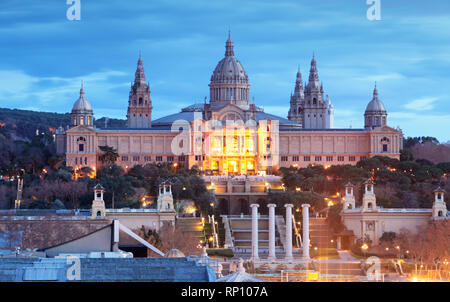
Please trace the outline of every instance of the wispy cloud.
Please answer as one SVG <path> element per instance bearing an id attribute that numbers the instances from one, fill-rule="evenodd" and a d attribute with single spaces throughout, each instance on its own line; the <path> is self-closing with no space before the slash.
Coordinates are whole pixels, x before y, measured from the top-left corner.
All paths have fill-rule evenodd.
<path id="1" fill-rule="evenodd" d="M 434 103 L 440 98 L 434 97 L 424 97 L 426 98 L 422 98 L 414 100 L 404 105 L 405 108 L 408 109 L 419 111 L 427 110 L 431 110 L 434 109 Z"/>

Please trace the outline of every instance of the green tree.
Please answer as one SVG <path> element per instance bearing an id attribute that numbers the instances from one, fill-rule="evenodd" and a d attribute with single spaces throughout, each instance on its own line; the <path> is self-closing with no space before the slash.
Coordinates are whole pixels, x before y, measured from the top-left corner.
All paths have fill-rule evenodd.
<path id="1" fill-rule="evenodd" d="M 119 156 L 120 155 L 116 152 L 118 151 L 112 147 L 106 145 L 104 146 L 99 146 L 99 148 L 103 153 L 100 157 L 101 162 L 107 165 L 114 164 L 117 160 Z"/>
<path id="2" fill-rule="evenodd" d="M 409 150 L 411 149 L 402 149 L 400 152 L 400 161 L 413 161 L 414 159 L 413 153 Z"/>

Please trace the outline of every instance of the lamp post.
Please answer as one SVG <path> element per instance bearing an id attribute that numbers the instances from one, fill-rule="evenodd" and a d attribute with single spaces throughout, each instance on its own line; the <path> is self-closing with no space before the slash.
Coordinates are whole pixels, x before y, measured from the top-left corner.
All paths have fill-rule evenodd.
<path id="1" fill-rule="evenodd" d="M 368 246 L 365 242 L 361 247 L 361 248 L 363 251 L 364 257 L 366 257 L 366 252 L 368 248 Z"/>

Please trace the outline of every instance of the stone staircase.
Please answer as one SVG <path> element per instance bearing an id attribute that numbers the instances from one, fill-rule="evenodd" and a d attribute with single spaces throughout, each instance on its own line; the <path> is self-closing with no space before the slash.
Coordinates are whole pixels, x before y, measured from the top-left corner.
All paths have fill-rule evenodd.
<path id="1" fill-rule="evenodd" d="M 176 221 L 176 226 L 182 228 L 183 232 L 185 232 L 191 234 L 200 241 L 201 240 L 205 241 L 204 235 L 202 221 L 200 217 L 178 217 Z"/>
<path id="2" fill-rule="evenodd" d="M 105 281 L 113 282 L 128 281 L 165 282 L 203 282 L 214 281 L 215 277 L 214 272 L 210 267 L 203 266 L 194 261 L 183 258 L 80 258 L 80 265 L 81 281 L 88 281 L 92 282 Z M 66 259 L 62 258 L 0 258 L 0 282 L 9 281 L 67 281 L 66 272 L 71 265 L 66 264 Z"/>
<path id="3" fill-rule="evenodd" d="M 234 242 L 234 247 L 239 249 L 240 248 L 244 248 L 251 249 L 251 244 L 252 236 L 251 232 L 252 228 L 252 224 L 251 217 L 245 216 L 243 218 L 239 217 L 228 217 L 228 221 L 230 225 L 230 228 Z M 258 246 L 261 248 L 268 248 L 269 235 L 268 232 L 268 217 L 261 216 L 258 222 Z"/>
<path id="4" fill-rule="evenodd" d="M 336 248 L 336 241 L 333 237 L 333 231 L 329 227 L 326 221 L 326 218 L 310 218 L 310 241 L 312 248 L 316 247 L 321 248 Z"/>
<path id="5" fill-rule="evenodd" d="M 236 259 L 241 257 L 247 259 L 251 257 L 251 216 L 233 216 L 229 215 L 222 221 L 227 221 L 230 234 L 229 238 L 233 241 L 234 257 Z M 268 222 L 268 216 L 261 215 L 258 221 L 258 243 L 259 251 L 258 253 L 260 258 L 264 259 L 268 257 L 268 252 L 269 236 L 268 231 L 269 227 Z M 284 259 L 285 255 L 285 251 L 284 247 L 285 241 L 285 224 L 283 216 L 276 215 L 275 218 L 276 242 L 275 252 L 278 259 Z M 293 253 L 294 258 L 301 258 L 301 250 L 294 248 Z M 226 224 L 224 229 L 227 229 Z"/>

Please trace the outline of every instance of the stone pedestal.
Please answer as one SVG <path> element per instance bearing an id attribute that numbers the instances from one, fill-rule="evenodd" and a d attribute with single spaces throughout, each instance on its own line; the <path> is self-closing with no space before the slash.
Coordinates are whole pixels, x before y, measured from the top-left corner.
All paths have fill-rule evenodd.
<path id="1" fill-rule="evenodd" d="M 252 254 L 250 260 L 253 261 L 259 261 L 258 246 L 258 241 L 259 237 L 258 232 L 258 209 L 259 205 L 257 204 L 251 204 L 250 206 L 252 209 Z"/>
<path id="2" fill-rule="evenodd" d="M 275 247 L 275 209 L 276 205 L 274 204 L 268 204 L 269 212 L 269 252 L 268 261 L 272 261 L 276 260 Z"/>
<path id="3" fill-rule="evenodd" d="M 286 229 L 285 250 L 285 260 L 289 261 L 293 260 L 292 249 L 292 211 L 293 205 L 291 204 L 285 204 L 286 210 Z"/>
<path id="4" fill-rule="evenodd" d="M 309 250 L 310 243 L 309 234 L 309 209 L 310 205 L 308 204 L 302 204 L 302 208 L 303 222 L 302 226 L 303 228 L 303 244 L 302 253 L 303 259 L 308 260 L 310 259 Z"/>

